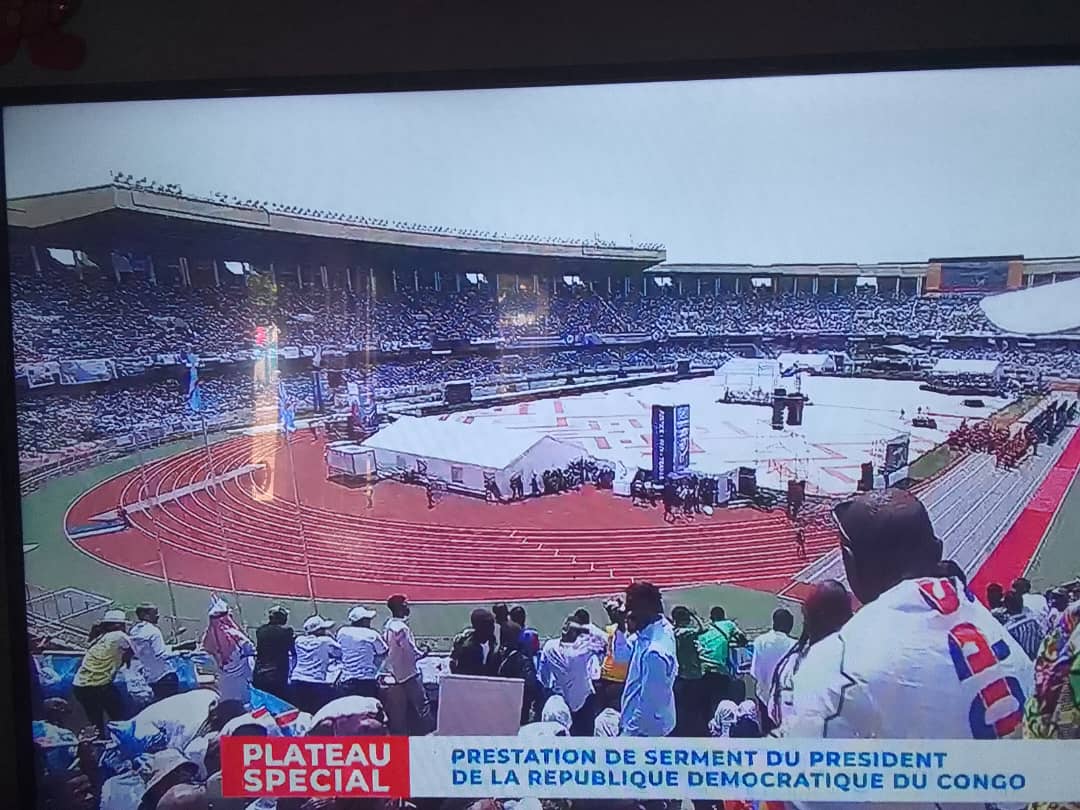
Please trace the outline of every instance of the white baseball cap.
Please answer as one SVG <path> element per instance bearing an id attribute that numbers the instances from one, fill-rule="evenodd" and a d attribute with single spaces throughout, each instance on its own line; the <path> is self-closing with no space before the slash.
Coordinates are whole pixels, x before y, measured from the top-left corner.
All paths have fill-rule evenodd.
<path id="1" fill-rule="evenodd" d="M 349 611 L 347 618 L 349 622 L 355 622 L 364 619 L 370 619 L 375 617 L 376 611 L 367 607 L 362 605 L 358 605 Z"/>
<path id="2" fill-rule="evenodd" d="M 333 626 L 334 622 L 317 615 L 314 615 L 305 620 L 303 627 L 303 632 L 308 633 L 313 633 L 319 630 L 327 629 Z"/>
<path id="3" fill-rule="evenodd" d="M 105 612 L 102 621 L 109 623 L 126 623 L 127 620 L 125 611 L 117 609 L 113 609 Z"/>

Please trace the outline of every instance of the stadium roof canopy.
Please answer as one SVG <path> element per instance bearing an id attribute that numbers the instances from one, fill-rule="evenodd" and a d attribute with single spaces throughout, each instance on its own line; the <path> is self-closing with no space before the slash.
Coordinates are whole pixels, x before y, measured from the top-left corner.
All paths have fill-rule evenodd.
<path id="1" fill-rule="evenodd" d="M 240 261 L 321 264 L 380 269 L 441 269 L 467 272 L 582 273 L 639 271 L 663 261 L 667 255 L 661 247 L 621 247 L 560 240 L 526 240 L 461 233 L 448 228 L 392 227 L 383 222 L 336 215 L 317 216 L 258 205 L 240 205 L 121 185 L 109 185 L 8 200 L 8 222 L 16 237 L 44 247 L 153 253 L 171 252 L 178 256 Z"/>
<path id="2" fill-rule="evenodd" d="M 924 276 L 928 270 L 929 262 L 916 263 L 892 263 L 870 264 L 840 263 L 810 264 L 773 264 L 763 265 L 732 263 L 719 263 L 661 264 L 648 269 L 649 274 L 662 275 L 711 275 L 728 274 L 765 277 L 770 276 L 812 276 L 893 277 L 900 276 L 913 277 Z"/>
<path id="3" fill-rule="evenodd" d="M 989 320 L 1001 329 L 1013 333 L 1033 335 L 1047 334 L 1080 328 L 1080 277 L 1050 285 L 1041 285 L 1018 291 L 983 298 L 980 305 Z"/>
<path id="4" fill-rule="evenodd" d="M 987 359 L 975 359 L 943 358 L 938 360 L 933 369 L 933 374 L 963 374 L 993 376 L 998 372 L 1002 365 L 1000 361 Z"/>

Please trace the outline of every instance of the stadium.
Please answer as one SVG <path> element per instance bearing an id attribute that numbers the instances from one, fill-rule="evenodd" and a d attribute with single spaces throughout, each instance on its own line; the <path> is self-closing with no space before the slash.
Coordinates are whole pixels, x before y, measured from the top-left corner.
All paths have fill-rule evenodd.
<path id="1" fill-rule="evenodd" d="M 231 595 L 244 618 L 256 622 L 274 602 L 337 619 L 357 601 L 375 605 L 401 591 L 415 601 L 415 632 L 439 643 L 461 628 L 463 612 L 445 605 L 522 601 L 536 626 L 551 632 L 579 604 L 600 612 L 600 599 L 644 578 L 691 607 L 723 603 L 749 628 L 764 627 L 778 599 L 798 602 L 817 581 L 843 577 L 829 507 L 858 489 L 909 486 L 926 502 L 950 557 L 980 586 L 1026 575 L 1042 589 L 1080 570 L 1080 554 L 1061 529 L 1080 508 L 1073 485 L 1080 455 L 1072 421 L 1080 372 L 1076 334 L 1034 338 L 1000 333 L 978 305 L 985 295 L 1080 277 L 1080 258 L 958 257 L 897 264 L 740 265 L 667 263 L 664 247 L 449 229 L 231 197 L 194 197 L 175 187 L 118 175 L 107 185 L 9 201 L 28 613 L 33 631 L 77 644 L 106 609 L 149 600 L 170 608 L 174 627 L 200 628 L 209 594 Z"/>

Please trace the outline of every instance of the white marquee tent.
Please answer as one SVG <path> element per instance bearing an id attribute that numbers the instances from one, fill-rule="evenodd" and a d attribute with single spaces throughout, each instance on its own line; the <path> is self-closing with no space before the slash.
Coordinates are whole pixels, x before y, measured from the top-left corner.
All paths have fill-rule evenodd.
<path id="1" fill-rule="evenodd" d="M 989 359 L 972 359 L 944 358 L 937 361 L 932 370 L 933 375 L 961 375 L 984 376 L 999 379 L 1003 373 L 1003 367 L 1001 361 Z"/>
<path id="2" fill-rule="evenodd" d="M 836 371 L 836 364 L 832 356 L 828 354 L 783 353 L 778 357 L 781 368 L 786 370 L 794 366 L 820 373 Z"/>
<path id="3" fill-rule="evenodd" d="M 527 490 L 534 471 L 539 476 L 546 470 L 560 468 L 589 455 L 583 448 L 570 442 L 491 424 L 485 420 L 467 424 L 453 418 L 423 417 L 402 417 L 363 441 L 362 446 L 374 451 L 377 473 L 384 476 L 395 470 L 416 472 L 444 482 L 450 489 L 481 495 L 485 493 L 485 474 L 493 476 L 504 496 L 510 492 L 510 478 L 517 473 L 522 475 Z"/>

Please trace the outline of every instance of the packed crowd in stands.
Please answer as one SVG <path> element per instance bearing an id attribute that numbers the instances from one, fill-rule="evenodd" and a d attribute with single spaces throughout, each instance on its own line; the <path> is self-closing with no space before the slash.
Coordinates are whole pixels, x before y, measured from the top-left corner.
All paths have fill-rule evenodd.
<path id="1" fill-rule="evenodd" d="M 1080 351 L 1075 350 L 1059 349 L 1052 352 L 1025 350 L 1013 348 L 991 348 L 936 348 L 933 353 L 935 357 L 974 360 L 1000 360 L 1007 370 L 1035 370 L 1045 376 L 1072 378 L 1080 376 Z"/>
<path id="2" fill-rule="evenodd" d="M 222 287 L 151 283 L 143 273 L 123 273 L 119 283 L 110 274 L 62 269 L 35 274 L 17 265 L 12 277 L 17 363 L 95 357 L 143 357 L 189 347 L 201 354 L 224 355 L 258 349 L 258 332 L 276 326 L 278 345 L 318 345 L 326 347 L 381 347 L 385 345 L 429 345 L 440 340 L 497 339 L 510 343 L 527 337 L 633 333 L 754 334 L 820 333 L 995 333 L 973 296 L 897 297 L 865 291 L 819 295 L 761 292 L 728 293 L 717 295 L 680 295 L 655 287 L 648 296 L 600 294 L 585 286 L 560 283 L 558 290 L 496 292 L 490 285 L 465 284 L 462 290 L 379 290 L 377 295 L 323 287 L 306 278 L 301 289 L 295 277 L 284 276 L 275 288 L 266 277 L 238 277 L 225 273 Z"/>
<path id="3" fill-rule="evenodd" d="M 856 496 L 839 508 L 848 585 L 832 579 L 816 585 L 803 603 L 801 631 L 796 638 L 794 616 L 782 607 L 773 612 L 771 629 L 750 640 L 720 605 L 701 617 L 684 605 L 666 606 L 660 589 L 640 580 L 605 602 L 606 621 L 599 627 L 585 608 L 568 615 L 556 636 L 543 640 L 521 605 L 475 608 L 440 668 L 426 667 L 431 651 L 413 636 L 407 595 L 390 596 L 381 630 L 374 626 L 377 610 L 358 604 L 341 624 L 313 614 L 295 630 L 284 607 L 272 607 L 259 628 L 243 628 L 225 600 L 212 599 L 198 652 L 212 661 L 213 688 L 183 688 L 175 663 L 181 655 L 165 641 L 156 606 L 142 603 L 133 614 L 109 609 L 95 628 L 69 683 L 58 682 L 39 655 L 32 668 L 37 772 L 50 807 L 113 810 L 171 810 L 234 806 L 221 798 L 220 739 L 226 736 L 305 736 L 423 734 L 435 732 L 440 672 L 522 680 L 521 706 L 506 707 L 524 745 L 539 745 L 560 736 L 753 738 L 1070 739 L 1080 734 L 1080 696 L 1075 691 L 1075 671 L 1080 662 L 1080 582 L 1039 595 L 1021 578 L 1006 593 L 999 584 L 988 587 L 985 604 L 972 596 L 960 566 L 944 558 L 926 510 L 910 492 L 893 489 Z M 975 647 L 996 650 L 992 663 L 965 675 L 942 639 L 955 623 Z M 979 690 L 1006 678 L 1021 708 L 989 718 Z M 484 808 L 540 806 L 510 788 L 507 796 L 475 796 Z M 415 799 L 419 810 L 463 810 L 471 801 Z M 266 800 L 260 808 L 283 810 L 306 807 L 301 800 Z M 604 807 L 635 808 L 638 801 L 609 801 Z M 319 808 L 353 806 L 346 801 L 323 800 Z M 47 639 L 34 639 L 35 650 L 49 647 Z M 881 627 L 890 628 L 883 648 Z"/>
<path id="4" fill-rule="evenodd" d="M 201 421 L 186 408 L 186 377 L 178 371 L 174 378 L 94 387 L 72 386 L 18 399 L 19 448 L 24 457 L 60 451 L 67 447 L 112 438 L 138 430 L 159 435 L 201 429 Z M 595 350 L 583 352 L 571 350 L 538 354 L 459 357 L 380 363 L 363 371 L 352 369 L 343 371 L 343 382 L 363 382 L 381 402 L 420 393 L 440 397 L 447 380 L 470 379 L 479 390 L 524 375 L 571 375 L 608 369 L 645 369 L 671 366 L 678 357 L 688 359 L 697 366 L 719 367 L 728 356 L 725 352 L 704 348 L 683 351 L 672 345 L 623 351 Z M 266 383 L 257 365 L 255 373 L 238 371 L 202 376 L 203 413 L 210 429 L 232 423 L 249 424 L 255 422 L 259 410 L 276 413 L 278 387 Z M 310 372 L 282 372 L 278 377 L 301 413 L 314 407 Z M 334 393 L 344 402 L 346 394 L 343 387 Z"/>

